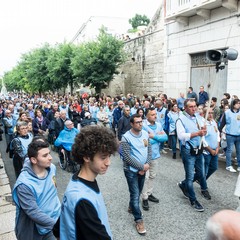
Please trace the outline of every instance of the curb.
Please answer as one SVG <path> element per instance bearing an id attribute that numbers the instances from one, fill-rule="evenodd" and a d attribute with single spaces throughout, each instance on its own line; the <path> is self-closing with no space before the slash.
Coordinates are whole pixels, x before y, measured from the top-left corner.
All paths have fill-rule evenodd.
<path id="1" fill-rule="evenodd" d="M 4 167 L 0 170 L 0 227 L 0 240 L 16 240 L 15 231 L 14 233 L 15 222 L 16 208 L 13 203 L 12 198 L 11 190 L 9 182 L 9 179 L 6 173 L 4 164 L 0 153 L 0 165 Z"/>

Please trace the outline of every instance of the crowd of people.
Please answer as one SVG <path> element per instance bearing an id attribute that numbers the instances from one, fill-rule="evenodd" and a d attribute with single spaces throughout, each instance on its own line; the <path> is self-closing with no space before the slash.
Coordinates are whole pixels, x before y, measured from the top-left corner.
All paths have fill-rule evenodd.
<path id="1" fill-rule="evenodd" d="M 95 179 L 97 175 L 105 173 L 110 165 L 110 155 L 118 151 L 123 162 L 123 168 L 129 190 L 129 201 L 128 212 L 133 215 L 137 232 L 141 235 L 145 235 L 146 231 L 141 210 L 140 202 L 143 210 L 148 211 L 149 207 L 148 201 L 159 203 L 159 199 L 153 195 L 154 189 L 154 179 L 157 174 L 157 164 L 161 155 L 171 151 L 173 160 L 177 158 L 178 148 L 185 172 L 185 179 L 178 183 L 180 189 L 196 211 L 201 212 L 205 209 L 196 198 L 193 183 L 197 182 L 201 187 L 202 196 L 207 200 L 211 200 L 211 196 L 208 190 L 207 180 L 218 168 L 218 155 L 226 156 L 226 170 L 231 173 L 240 172 L 240 101 L 237 96 L 224 93 L 218 108 L 216 96 L 209 99 L 208 94 L 201 85 L 199 95 L 194 92 L 192 87 L 189 87 L 186 98 L 184 93 L 180 93 L 178 98 L 170 98 L 162 93 L 156 96 L 150 96 L 146 94 L 140 97 L 130 94 L 113 97 L 104 95 L 96 96 L 80 96 L 68 94 L 63 96 L 48 94 L 41 96 L 36 94 L 32 95 L 21 93 L 11 93 L 7 96 L 2 96 L 0 103 L 0 113 L 3 130 L 1 134 L 5 134 L 8 155 L 13 159 L 13 164 L 17 180 L 13 192 L 13 198 L 18 209 L 16 218 L 29 225 L 25 230 L 22 224 L 16 224 L 16 234 L 19 239 L 55 239 L 54 235 L 63 239 L 86 239 L 82 236 L 92 236 L 91 239 L 112 239 L 111 232 L 103 199 Z M 55 145 L 58 153 L 60 165 L 63 160 L 63 148 L 71 154 L 72 160 L 81 166 L 80 171 L 73 174 L 64 196 L 62 207 L 57 196 L 54 183 L 56 168 L 51 162 L 52 158 L 49 149 L 49 144 Z M 232 158 L 235 146 L 238 169 L 234 168 Z M 29 230 L 31 238 L 25 237 Z M 47 186 L 42 192 L 43 185 Z"/>

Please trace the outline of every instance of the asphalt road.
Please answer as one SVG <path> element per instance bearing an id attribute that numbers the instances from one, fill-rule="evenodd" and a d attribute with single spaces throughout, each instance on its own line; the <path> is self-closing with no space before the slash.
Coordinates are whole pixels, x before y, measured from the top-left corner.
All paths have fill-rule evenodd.
<path id="1" fill-rule="evenodd" d="M 113 236 L 115 240 L 136 240 L 140 239 L 151 240 L 200 240 L 205 239 L 205 225 L 208 218 L 217 211 L 224 209 L 236 209 L 238 205 L 237 198 L 233 195 L 238 174 L 227 172 L 223 161 L 219 162 L 219 169 L 208 181 L 209 192 L 213 198 L 209 201 L 204 199 L 200 194 L 200 189 L 198 185 L 194 184 L 196 194 L 199 201 L 204 207 L 205 211 L 200 213 L 192 209 L 187 199 L 186 200 L 176 183 L 184 179 L 184 174 L 183 166 L 178 154 L 178 158 L 173 160 L 170 153 L 161 156 L 158 167 L 159 169 L 155 184 L 154 195 L 160 198 L 160 203 L 156 204 L 150 202 L 150 211 L 143 211 L 145 225 L 147 232 L 146 236 L 141 236 L 136 232 L 132 215 L 127 212 L 129 197 L 128 189 L 122 168 L 122 163 L 118 155 L 112 157 L 112 163 L 106 175 L 98 176 L 97 180 L 104 197 L 107 208 Z M 57 163 L 57 155 L 53 151 L 53 162 L 57 167 L 57 181 L 59 197 L 61 200 L 71 175 L 71 174 L 60 169 Z M 0 142 L 0 149 L 10 181 L 11 188 L 15 181 L 14 171 L 12 164 L 12 160 L 8 158 L 5 152 L 6 148 L 5 140 Z"/>

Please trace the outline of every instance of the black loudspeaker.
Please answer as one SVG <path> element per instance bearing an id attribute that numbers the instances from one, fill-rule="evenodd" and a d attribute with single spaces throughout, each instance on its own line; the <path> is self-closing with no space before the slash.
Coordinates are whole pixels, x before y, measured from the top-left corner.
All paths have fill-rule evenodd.
<path id="1" fill-rule="evenodd" d="M 220 62 L 228 60 L 236 60 L 238 56 L 238 51 L 230 48 L 231 49 L 221 50 L 208 50 L 206 53 L 206 57 L 211 61 L 216 62 Z"/>

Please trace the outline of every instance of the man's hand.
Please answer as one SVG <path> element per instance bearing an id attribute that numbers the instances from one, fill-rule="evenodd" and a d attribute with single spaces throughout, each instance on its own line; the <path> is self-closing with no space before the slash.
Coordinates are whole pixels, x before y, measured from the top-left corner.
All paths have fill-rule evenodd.
<path id="1" fill-rule="evenodd" d="M 150 167 L 149 164 L 144 164 L 144 168 L 143 171 L 146 172 L 149 168 Z"/>
<path id="2" fill-rule="evenodd" d="M 139 174 L 140 175 L 144 175 L 145 173 L 146 172 L 142 170 L 138 172 Z"/>
<path id="3" fill-rule="evenodd" d="M 154 133 L 148 132 L 149 139 L 150 138 L 154 138 Z"/>
<path id="4" fill-rule="evenodd" d="M 159 135 L 164 135 L 166 133 L 163 131 L 156 133 Z"/>

